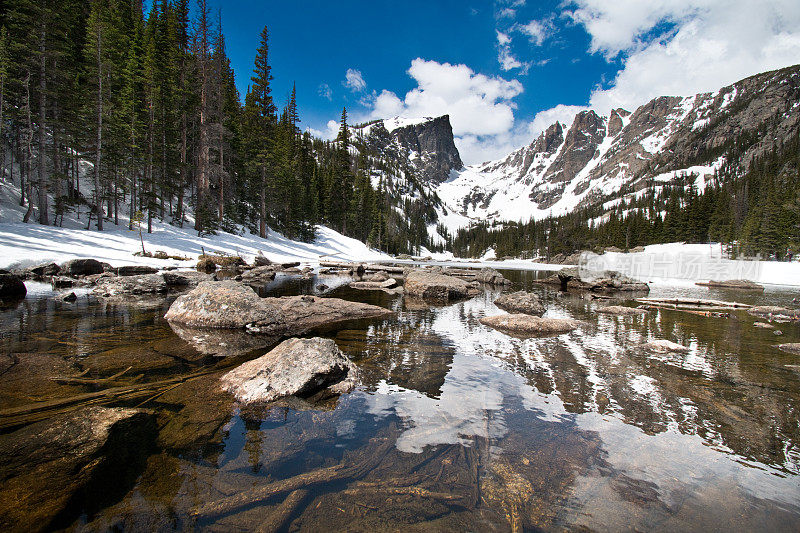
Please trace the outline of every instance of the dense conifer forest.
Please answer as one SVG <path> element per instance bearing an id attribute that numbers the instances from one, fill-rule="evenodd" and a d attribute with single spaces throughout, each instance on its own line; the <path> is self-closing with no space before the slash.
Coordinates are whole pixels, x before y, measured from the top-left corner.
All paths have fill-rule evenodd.
<path id="1" fill-rule="evenodd" d="M 269 59 L 269 34 L 266 27 L 261 33 L 248 91 L 243 97 L 238 93 L 225 45 L 222 13 L 212 13 L 204 0 L 199 0 L 191 19 L 189 0 L 155 0 L 146 15 L 140 0 L 53 1 L 9 0 L 0 6 L 0 133 L 6 145 L 0 165 L 22 190 L 21 204 L 27 207 L 25 222 L 59 225 L 68 212 L 84 213 L 87 226 L 103 230 L 103 224 L 140 221 L 150 230 L 155 219 L 181 226 L 191 222 L 200 234 L 246 227 L 264 237 L 269 226 L 294 239 L 311 240 L 319 223 L 373 244 L 403 251 L 409 246 L 403 237 L 388 241 L 381 191 L 371 185 L 368 168 L 359 165 L 351 149 L 346 110 L 342 111 L 341 129 L 335 142 L 320 141 L 300 131 L 295 87 L 280 87 L 276 92 L 289 95 L 283 102 L 276 99 Z"/>

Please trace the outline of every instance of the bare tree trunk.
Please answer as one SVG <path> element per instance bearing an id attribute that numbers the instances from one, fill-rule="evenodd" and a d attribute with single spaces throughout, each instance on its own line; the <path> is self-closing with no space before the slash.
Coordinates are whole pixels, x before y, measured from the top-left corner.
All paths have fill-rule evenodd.
<path id="1" fill-rule="evenodd" d="M 220 164 L 219 181 L 218 204 L 218 211 L 219 221 L 222 225 L 224 214 L 224 186 L 225 182 L 224 163 L 224 148 L 222 147 L 222 143 L 220 143 Z"/>
<path id="2" fill-rule="evenodd" d="M 49 225 L 48 200 L 47 193 L 48 189 L 45 174 L 45 167 L 46 159 L 45 155 L 46 133 L 46 31 L 46 25 L 42 22 L 40 30 L 40 36 L 39 51 L 40 55 L 39 62 L 39 89 L 40 93 L 39 98 L 39 115 L 38 148 L 39 153 L 38 170 L 38 195 L 39 217 L 40 224 Z"/>
<path id="3" fill-rule="evenodd" d="M 259 234 L 261 238 L 266 238 L 266 169 L 264 165 L 261 165 L 260 211 L 260 215 L 259 220 L 260 224 L 259 229 Z"/>
<path id="4" fill-rule="evenodd" d="M 95 164 L 94 173 L 95 205 L 97 218 L 97 230 L 103 231 L 103 225 L 102 198 L 100 184 L 100 173 L 102 153 L 103 101 L 102 86 L 103 86 L 102 61 L 101 50 L 102 52 L 102 28 L 98 28 L 97 47 L 98 88 L 97 95 L 97 139 Z"/>

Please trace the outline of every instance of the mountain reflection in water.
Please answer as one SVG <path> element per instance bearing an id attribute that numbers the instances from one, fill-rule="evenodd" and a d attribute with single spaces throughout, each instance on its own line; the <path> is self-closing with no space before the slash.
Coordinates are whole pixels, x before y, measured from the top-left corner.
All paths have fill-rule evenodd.
<path id="1" fill-rule="evenodd" d="M 403 300 L 402 296 L 346 288 L 345 277 L 274 283 L 259 292 L 269 295 L 316 292 L 320 282 L 334 288 L 326 294 L 393 308 L 397 315 L 388 319 L 352 322 L 325 332 L 361 367 L 363 384 L 356 391 L 320 405 L 288 400 L 262 410 L 239 410 L 215 389 L 217 375 L 178 388 L 149 405 L 159 413 L 159 448 L 149 457 L 133 488 L 119 501 L 90 512 L 76 502 L 74 529 L 250 529 L 272 526 L 289 530 L 511 530 L 571 528 L 673 530 L 742 529 L 797 530 L 800 525 L 800 463 L 798 417 L 800 382 L 797 357 L 776 350 L 773 331 L 753 327 L 754 319 L 741 312 L 726 320 L 664 310 L 637 317 L 597 315 L 598 302 L 578 295 L 563 295 L 532 283 L 538 273 L 507 271 L 515 286 L 540 293 L 550 316 L 578 318 L 592 326 L 552 337 L 526 339 L 514 338 L 479 324 L 480 317 L 501 313 L 492 302 L 501 292 L 492 289 L 472 299 L 441 307 Z M 224 364 L 224 346 L 239 360 L 261 355 L 272 340 L 260 346 L 248 339 L 198 337 L 194 332 L 173 332 L 162 319 L 165 303 L 148 308 L 85 302 L 71 310 L 46 298 L 29 300 L 2 314 L 5 352 L 39 351 L 73 364 L 84 360 L 106 361 L 109 374 L 126 360 L 142 357 L 144 377 Z M 692 287 L 655 287 L 650 296 L 693 295 L 790 306 L 793 293 L 771 288 L 762 295 L 731 294 Z M 652 354 L 638 347 L 652 339 L 668 339 L 689 347 L 689 353 Z M 267 485 L 278 492 L 245 504 L 232 504 L 237 495 L 251 495 Z M 781 342 L 800 341 L 799 325 L 781 324 Z M 226 502 L 226 512 L 211 512 L 213 502 Z"/>

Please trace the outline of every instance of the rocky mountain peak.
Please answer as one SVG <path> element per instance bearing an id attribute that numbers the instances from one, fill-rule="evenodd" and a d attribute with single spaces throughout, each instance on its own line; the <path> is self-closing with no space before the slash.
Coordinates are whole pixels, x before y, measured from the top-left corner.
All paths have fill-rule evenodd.
<path id="1" fill-rule="evenodd" d="M 447 180 L 452 170 L 460 170 L 464 167 L 454 141 L 449 115 L 443 115 L 435 118 L 409 119 L 399 117 L 372 122 L 354 128 L 356 132 L 360 130 L 363 141 L 368 147 L 393 159 L 408 162 L 416 174 L 424 183 L 435 185 Z"/>

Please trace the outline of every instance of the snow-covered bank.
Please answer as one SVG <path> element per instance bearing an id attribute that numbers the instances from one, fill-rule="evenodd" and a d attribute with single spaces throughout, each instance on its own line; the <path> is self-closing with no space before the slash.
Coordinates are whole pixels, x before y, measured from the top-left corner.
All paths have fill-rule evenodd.
<path id="1" fill-rule="evenodd" d="M 766 285 L 800 286 L 800 261 L 787 262 L 775 261 L 748 261 L 727 259 L 719 243 L 703 244 L 667 243 L 647 246 L 644 251 L 635 253 L 607 252 L 601 255 L 590 254 L 584 257 L 583 267 L 593 271 L 614 270 L 634 279 L 657 284 L 694 286 L 695 282 L 714 280 L 747 279 Z M 454 257 L 452 253 L 430 253 L 426 250 L 422 254 L 432 257 L 434 264 L 446 264 L 454 266 L 489 267 L 504 269 L 555 271 L 570 265 L 539 263 L 533 260 L 512 259 L 508 260 L 493 260 L 494 251 L 487 252 L 479 261 Z"/>
<path id="2" fill-rule="evenodd" d="M 176 256 L 184 256 L 196 260 L 203 250 L 207 253 L 239 254 L 249 262 L 260 252 L 272 260 L 279 262 L 297 261 L 316 263 L 322 259 L 372 261 L 390 259 L 387 255 L 371 249 L 363 243 L 322 226 L 317 227 L 317 239 L 312 243 L 304 243 L 290 240 L 275 232 L 269 232 L 266 240 L 249 233 L 238 235 L 223 232 L 207 237 L 200 237 L 190 227 L 180 228 L 162 223 L 156 223 L 152 234 L 142 233 L 146 251 L 151 253 L 160 250 Z M 103 231 L 43 226 L 33 223 L 0 223 L 0 268 L 22 267 L 49 261 L 60 262 L 76 258 L 93 258 L 116 265 L 145 264 L 158 267 L 175 266 L 193 267 L 193 261 L 165 260 L 133 256 L 142 249 L 139 232 L 111 224 Z"/>

